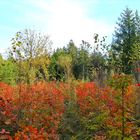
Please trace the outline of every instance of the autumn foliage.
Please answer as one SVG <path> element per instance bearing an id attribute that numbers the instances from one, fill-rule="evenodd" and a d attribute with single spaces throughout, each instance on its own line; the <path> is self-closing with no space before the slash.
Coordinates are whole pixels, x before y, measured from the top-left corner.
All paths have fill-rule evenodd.
<path id="1" fill-rule="evenodd" d="M 122 125 L 121 121 L 122 119 L 122 114 L 121 97 L 119 91 L 115 90 L 110 87 L 101 88 L 97 87 L 95 83 L 91 82 L 87 83 L 78 82 L 75 84 L 71 84 L 52 82 L 39 82 L 31 85 L 27 85 L 21 84 L 17 86 L 13 87 L 3 83 L 0 83 L 0 138 L 6 136 L 10 139 L 17 140 L 29 140 L 27 139 L 36 140 L 57 140 L 62 139 L 64 135 L 63 132 L 68 133 L 67 139 L 73 138 L 82 139 L 95 139 L 99 140 L 112 139 L 120 139 L 121 135 L 121 131 Z M 135 112 L 135 95 L 134 91 L 135 87 L 131 85 L 127 87 L 125 95 L 125 138 L 134 138 L 139 131 L 136 125 L 134 120 Z M 65 123 L 67 122 L 71 124 Z"/>

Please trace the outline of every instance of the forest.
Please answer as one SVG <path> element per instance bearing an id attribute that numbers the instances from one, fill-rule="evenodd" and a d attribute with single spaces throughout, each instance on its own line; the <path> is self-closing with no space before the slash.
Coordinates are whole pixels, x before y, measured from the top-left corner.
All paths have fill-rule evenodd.
<path id="1" fill-rule="evenodd" d="M 128 8 L 125 8 L 120 15 L 116 23 L 111 42 L 107 42 L 107 36 L 102 36 L 96 33 L 93 33 L 93 44 L 91 44 L 85 40 L 81 40 L 81 44 L 77 47 L 72 39 L 70 40 L 66 46 L 52 50 L 51 47 L 53 43 L 48 36 L 31 29 L 24 29 L 17 32 L 11 40 L 11 46 L 6 53 L 7 57 L 5 58 L 1 53 L 0 58 L 0 140 L 139 140 L 140 138 L 140 17 L 137 10 L 132 10 Z"/>

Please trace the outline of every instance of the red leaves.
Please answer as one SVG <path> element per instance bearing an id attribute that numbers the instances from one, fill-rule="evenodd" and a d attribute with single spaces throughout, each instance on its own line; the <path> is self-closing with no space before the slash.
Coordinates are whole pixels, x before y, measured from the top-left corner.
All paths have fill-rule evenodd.
<path id="1" fill-rule="evenodd" d="M 11 131 L 9 130 L 14 131 L 11 129 L 15 129 L 16 124 L 15 122 L 16 118 L 16 114 L 12 113 L 15 111 L 14 104 L 14 88 L 13 88 L 10 86 L 6 84 L 2 83 L 0 83 L 0 129 L 2 128 L 4 129 L 0 130 L 2 134 L 3 131 L 4 133 L 5 128 L 12 128 L 7 131 Z"/>
<path id="2" fill-rule="evenodd" d="M 17 113 L 19 109 L 20 110 L 25 113 L 24 114 L 23 118 L 19 118 L 20 120 L 19 126 L 20 124 L 21 128 L 22 126 L 26 126 L 26 124 L 29 124 L 36 127 L 37 128 L 44 128 L 48 134 L 51 137 L 57 134 L 57 131 L 58 127 L 62 114 L 64 110 L 64 97 L 62 93 L 59 89 L 59 85 L 57 89 L 57 87 L 56 83 L 52 82 L 48 83 L 42 82 L 38 83 L 37 83 L 30 86 L 22 85 L 20 85 L 18 93 L 19 95 L 19 99 L 18 97 L 16 101 L 17 107 Z"/>
<path id="3" fill-rule="evenodd" d="M 5 100 L 9 101 L 13 100 L 14 96 L 14 88 L 4 83 L 0 82 L 0 97 L 1 97 Z"/>
<path id="4" fill-rule="evenodd" d="M 76 90 L 77 100 L 78 104 L 79 104 L 82 115 L 83 116 L 84 116 L 87 118 L 91 112 L 98 112 L 100 115 L 103 111 L 103 113 L 107 113 L 107 116 L 103 123 L 106 127 L 112 130 L 115 129 L 121 130 L 122 124 L 121 122 L 122 118 L 122 114 L 121 97 L 119 93 L 120 92 L 115 91 L 108 87 L 104 88 L 99 88 L 93 83 L 88 83 L 84 84 L 84 83 L 78 86 Z M 129 86 L 126 88 L 126 92 L 124 96 L 125 100 L 125 110 L 126 124 L 127 128 L 125 128 L 125 131 L 130 132 L 127 134 L 131 134 L 131 130 L 133 130 L 135 124 L 130 121 L 132 117 L 133 115 L 134 117 L 134 105 L 135 103 L 134 86 Z"/>
<path id="5" fill-rule="evenodd" d="M 112 97 L 116 95 L 115 94 L 110 88 L 103 89 L 99 89 L 94 83 L 86 83 L 78 86 L 76 91 L 78 104 L 80 105 L 82 113 L 83 112 L 84 112 L 88 110 L 89 112 L 92 111 L 100 109 L 98 108 L 102 109 L 105 109 L 112 112 L 113 110 L 116 111 L 114 108 L 114 107 L 116 104 L 113 99 Z"/>
<path id="6" fill-rule="evenodd" d="M 137 72 L 140 72 L 140 68 L 137 68 L 133 71 Z"/>
<path id="7" fill-rule="evenodd" d="M 28 140 L 26 139 L 37 140 L 45 140 L 49 139 L 58 140 L 59 138 L 58 129 L 62 116 L 64 112 L 64 100 L 74 100 L 79 106 L 80 117 L 90 119 L 90 114 L 97 114 L 101 115 L 101 113 L 105 113 L 103 120 L 103 123 L 107 130 L 117 129 L 121 129 L 122 126 L 121 121 L 121 105 L 120 94 L 116 91 L 115 91 L 108 87 L 104 88 L 99 88 L 93 83 L 81 83 L 69 85 L 62 83 L 57 84 L 56 82 L 44 83 L 46 82 L 41 82 L 31 85 L 20 85 L 14 88 L 10 86 L 0 82 L 0 124 L 2 124 L 1 129 L 3 125 L 4 126 L 0 133 L 2 134 L 8 131 L 7 126 L 15 132 L 15 125 L 20 131 L 16 133 L 14 139 L 17 140 L 23 139 Z M 130 86 L 126 88 L 126 92 L 124 96 L 125 100 L 125 113 L 127 122 L 126 123 L 127 128 L 124 129 L 130 134 L 133 128 L 134 124 L 130 121 L 133 115 L 134 111 L 133 107 L 135 99 L 134 94 L 134 86 Z M 106 136 L 101 136 L 98 134 L 95 136 L 101 138 Z"/>
<path id="8" fill-rule="evenodd" d="M 0 83 L 0 118 L 3 117 L 3 119 L 0 119 L 0 121 L 3 121 L 4 125 L 8 125 L 12 123 L 12 119 L 14 119 L 19 127 L 23 128 L 22 127 L 26 128 L 27 124 L 29 124 L 32 126 L 34 126 L 39 129 L 44 127 L 44 130 L 48 137 L 55 140 L 58 138 L 57 131 L 59 123 L 61 119 L 61 117 L 64 111 L 64 97 L 62 92 L 63 91 L 59 89 L 59 85 L 53 82 L 47 83 L 43 82 L 39 82 L 41 83 L 34 84 L 30 86 L 26 85 L 20 85 L 15 88 L 15 89 L 12 87 L 3 83 Z M 28 137 L 25 133 L 28 131 L 25 128 L 22 133 L 18 133 L 19 137 L 17 135 L 15 139 L 20 139 L 20 135 L 24 140 Z M 35 130 L 35 129 L 28 127 L 27 127 L 33 138 L 34 140 Z M 15 116 L 16 114 L 17 118 L 15 120 Z"/>
<path id="9" fill-rule="evenodd" d="M 25 140 L 29 140 L 27 139 L 34 140 L 50 140 L 48 138 L 48 134 L 45 132 L 43 128 L 40 130 L 38 130 L 38 129 L 31 126 L 27 126 L 25 127 L 24 127 L 22 131 L 17 132 L 15 135 L 14 140 L 22 140 L 20 139 Z"/>
<path id="10" fill-rule="evenodd" d="M 139 84 L 135 84 L 136 86 L 140 86 L 140 82 Z"/>

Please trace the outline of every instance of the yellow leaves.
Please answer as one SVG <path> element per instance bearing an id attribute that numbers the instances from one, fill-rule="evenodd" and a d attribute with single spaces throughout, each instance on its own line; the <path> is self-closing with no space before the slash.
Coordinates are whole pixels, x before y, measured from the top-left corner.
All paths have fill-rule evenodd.
<path id="1" fill-rule="evenodd" d="M 18 78 L 19 82 L 24 82 L 29 84 L 35 81 L 40 80 L 44 80 L 48 79 L 48 68 L 47 70 L 49 63 L 50 63 L 48 50 L 50 49 L 51 41 L 50 41 L 48 36 L 41 35 L 41 34 L 29 29 L 26 29 L 22 32 L 18 32 L 15 37 L 15 38 L 12 39 L 12 45 L 13 47 L 11 51 L 12 56 L 11 56 L 15 61 L 18 67 L 18 71 L 19 73 Z"/>
<path id="2" fill-rule="evenodd" d="M 50 60 L 48 56 L 46 55 L 42 56 L 44 55 L 40 56 L 38 56 L 32 59 L 33 68 L 34 67 L 39 67 L 43 65 L 48 66 L 50 62 Z"/>
<path id="3" fill-rule="evenodd" d="M 57 63 L 64 68 L 66 68 L 66 69 L 70 67 L 72 62 L 72 57 L 69 55 L 60 55 L 58 58 L 58 59 Z"/>

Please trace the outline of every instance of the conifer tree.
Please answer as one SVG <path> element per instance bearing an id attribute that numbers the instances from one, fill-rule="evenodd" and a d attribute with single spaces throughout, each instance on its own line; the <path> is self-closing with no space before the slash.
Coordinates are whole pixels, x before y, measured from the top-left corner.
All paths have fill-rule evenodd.
<path id="1" fill-rule="evenodd" d="M 135 52 L 134 50 L 135 46 L 135 44 L 139 42 L 139 38 L 138 40 L 139 35 L 140 23 L 139 25 L 140 18 L 139 20 L 138 12 L 134 13 L 133 11 L 128 8 L 126 8 L 121 14 L 120 18 L 118 18 L 117 27 L 115 28 L 115 32 L 113 37 L 112 48 L 111 47 L 112 51 L 114 57 L 115 62 L 115 66 L 118 68 L 120 68 L 120 72 L 122 72 L 128 74 L 132 73 L 132 65 L 133 67 L 132 59 Z"/>

